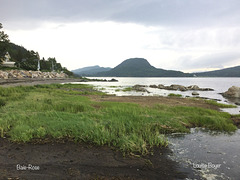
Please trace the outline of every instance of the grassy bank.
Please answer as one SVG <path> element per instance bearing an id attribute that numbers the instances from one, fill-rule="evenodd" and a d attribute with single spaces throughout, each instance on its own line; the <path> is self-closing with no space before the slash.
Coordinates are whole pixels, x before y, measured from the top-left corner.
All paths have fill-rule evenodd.
<path id="1" fill-rule="evenodd" d="M 226 131 L 233 131 L 237 128 L 232 124 L 229 113 L 220 112 L 208 109 L 193 107 L 159 105 L 157 104 L 151 107 L 145 107 L 132 103 L 108 102 L 99 102 L 91 101 L 89 95 L 103 96 L 105 94 L 96 91 L 89 85 L 66 84 L 64 85 L 55 84 L 51 85 L 40 85 L 24 87 L 0 88 L 0 131 L 1 137 L 7 137 L 14 141 L 27 142 L 36 139 L 42 139 L 49 138 L 58 139 L 65 138 L 80 142 L 85 142 L 97 145 L 106 145 L 120 150 L 124 152 L 131 152 L 145 154 L 154 146 L 167 146 L 167 141 L 164 134 L 174 132 L 189 132 L 189 127 L 199 126 L 215 130 Z"/>
<path id="2" fill-rule="evenodd" d="M 206 103 L 214 105 L 221 108 L 236 108 L 237 106 L 236 105 L 226 104 L 218 103 L 217 101 L 211 100 L 205 100 Z"/>

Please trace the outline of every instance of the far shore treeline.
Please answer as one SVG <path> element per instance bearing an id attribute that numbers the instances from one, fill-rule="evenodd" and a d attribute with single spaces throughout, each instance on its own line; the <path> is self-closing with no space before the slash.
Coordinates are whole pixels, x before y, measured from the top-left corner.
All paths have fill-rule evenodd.
<path id="1" fill-rule="evenodd" d="M 58 63 L 55 57 L 50 57 L 46 59 L 44 57 L 40 59 L 39 53 L 32 50 L 28 50 L 22 46 L 17 45 L 11 42 L 10 41 L 7 34 L 6 34 L 1 30 L 2 28 L 2 24 L 0 23 L 0 63 L 4 60 L 5 54 L 8 52 L 11 58 L 10 60 L 14 62 L 15 62 L 15 67 L 10 69 L 19 69 L 36 71 L 38 67 L 38 60 L 40 63 L 40 70 L 43 71 L 52 71 L 63 72 L 70 76 L 74 76 L 72 75 L 74 74 L 65 67 L 61 67 L 63 66 L 59 63 Z M 9 69 L 8 67 L 4 67 L 0 66 L 0 69 Z"/>

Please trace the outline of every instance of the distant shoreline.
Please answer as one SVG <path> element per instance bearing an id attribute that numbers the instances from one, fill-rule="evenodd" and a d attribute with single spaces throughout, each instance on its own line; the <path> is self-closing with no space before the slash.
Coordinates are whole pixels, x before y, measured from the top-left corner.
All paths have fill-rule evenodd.
<path id="1" fill-rule="evenodd" d="M 46 84 L 59 83 L 76 82 L 82 82 L 82 79 L 72 78 L 55 78 L 51 79 L 39 78 L 34 79 L 32 78 L 24 78 L 22 79 L 0 79 L 0 86 L 4 87 L 8 87 L 24 85 L 28 86 L 40 84 Z"/>

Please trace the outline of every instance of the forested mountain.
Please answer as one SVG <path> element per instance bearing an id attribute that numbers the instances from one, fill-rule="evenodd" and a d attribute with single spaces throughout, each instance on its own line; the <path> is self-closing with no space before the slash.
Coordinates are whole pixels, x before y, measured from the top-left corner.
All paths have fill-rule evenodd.
<path id="1" fill-rule="evenodd" d="M 146 59 L 142 58 L 132 58 L 124 61 L 120 64 L 114 68 L 109 71 L 98 73 L 94 75 L 97 76 L 107 76 L 126 77 L 188 77 L 193 75 L 179 71 L 170 70 L 158 69 L 150 65 L 148 61 Z"/>
<path id="2" fill-rule="evenodd" d="M 234 66 L 236 67 L 227 68 L 219 70 L 205 72 L 197 73 L 192 73 L 198 77 L 240 77 L 240 66 Z"/>

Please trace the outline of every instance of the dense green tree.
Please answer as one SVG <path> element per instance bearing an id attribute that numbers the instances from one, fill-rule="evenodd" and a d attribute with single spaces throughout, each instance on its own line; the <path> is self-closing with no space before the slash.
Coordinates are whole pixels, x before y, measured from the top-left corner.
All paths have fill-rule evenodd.
<path id="1" fill-rule="evenodd" d="M 69 75 L 72 76 L 73 74 L 65 68 L 63 68 L 61 64 L 57 62 L 56 58 L 51 58 L 51 57 L 46 60 L 44 59 L 46 58 L 40 59 L 39 53 L 32 50 L 28 50 L 23 47 L 10 42 L 8 38 L 8 35 L 3 32 L 5 31 L 0 31 L 0 63 L 4 56 L 5 56 L 6 52 L 9 52 L 12 61 L 16 62 L 16 66 L 21 69 L 28 70 L 37 70 L 38 62 L 40 60 L 40 70 L 43 71 L 49 71 L 64 72 Z M 0 22 L 0 29 L 2 29 L 2 25 Z"/>
<path id="2" fill-rule="evenodd" d="M 24 47 L 16 45 L 12 43 L 9 43 L 7 50 L 9 53 L 11 57 L 11 61 L 17 62 L 21 62 L 22 60 L 27 58 L 28 56 L 29 58 L 29 51 L 24 48 Z"/>
<path id="3" fill-rule="evenodd" d="M 7 48 L 9 44 L 9 40 L 8 35 L 3 32 L 5 31 L 0 31 L 0 63 L 2 61 L 7 51 Z M 0 22 L 0 30 L 4 27 L 2 25 Z"/>
<path id="4" fill-rule="evenodd" d="M 69 71 L 68 69 L 64 67 L 62 70 L 62 72 L 63 72 L 69 76 L 74 76 L 73 72 Z"/>

